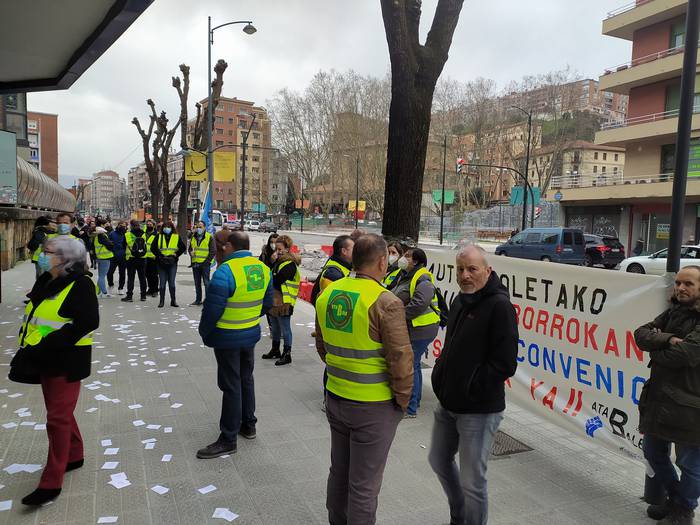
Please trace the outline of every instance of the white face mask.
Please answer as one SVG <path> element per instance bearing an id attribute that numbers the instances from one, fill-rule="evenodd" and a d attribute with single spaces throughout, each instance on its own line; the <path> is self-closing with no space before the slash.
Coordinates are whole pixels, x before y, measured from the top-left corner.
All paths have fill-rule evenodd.
<path id="1" fill-rule="evenodd" d="M 275 243 L 271 242 L 270 244 L 269 242 L 269 246 L 272 251 L 275 251 L 276 250 L 276 246 Z"/>
<path id="2" fill-rule="evenodd" d="M 399 259 L 397 264 L 400 269 L 405 270 L 408 268 L 408 260 L 405 258 L 407 257 L 402 257 Z"/>
<path id="3" fill-rule="evenodd" d="M 398 255 L 394 254 L 390 254 L 388 257 L 388 261 L 389 265 L 393 265 L 398 259 Z"/>

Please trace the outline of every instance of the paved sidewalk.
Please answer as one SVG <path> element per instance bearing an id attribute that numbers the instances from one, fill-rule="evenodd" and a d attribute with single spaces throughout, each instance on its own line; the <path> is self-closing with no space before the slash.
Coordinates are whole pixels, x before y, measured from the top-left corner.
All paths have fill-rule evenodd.
<path id="1" fill-rule="evenodd" d="M 321 406 L 322 368 L 309 335 L 313 312 L 309 305 L 301 304 L 295 309 L 293 365 L 280 368 L 260 359 L 256 361 L 257 440 L 240 439 L 238 453 L 228 458 L 197 460 L 195 450 L 217 438 L 220 400 L 212 351 L 202 347 L 196 330 L 200 309 L 191 307 L 156 309 L 156 299 L 149 298 L 147 303 L 121 303 L 117 297 L 101 302 L 101 324 L 93 352 L 93 375 L 84 382 L 76 414 L 85 440 L 86 466 L 67 475 L 62 495 L 53 503 L 37 510 L 25 510 L 19 500 L 36 487 L 41 471 L 9 473 L 4 470 L 14 464 L 44 465 L 47 445 L 44 408 L 39 387 L 11 383 L 4 377 L 15 348 L 23 295 L 33 282 L 34 269 L 28 262 L 2 274 L 2 303 L 0 307 L 0 336 L 5 342 L 0 358 L 0 502 L 12 500 L 11 510 L 0 510 L 0 524 L 96 524 L 100 517 L 117 516 L 119 525 L 226 523 L 211 517 L 217 507 L 227 508 L 240 516 L 234 524 L 326 524 L 325 486 L 329 463 L 329 430 Z M 640 499 L 644 470 L 641 465 L 597 447 L 594 442 L 572 436 L 511 404 L 501 429 L 535 449 L 489 462 L 490 514 L 492 524 L 648 524 Z M 419 418 L 402 422 L 392 447 L 380 498 L 378 521 L 387 525 L 430 525 L 450 522 L 446 500 L 427 462 L 435 399 L 427 382 Z M 183 264 L 177 273 L 178 300 L 182 306 L 194 300 L 192 276 Z M 124 472 L 131 485 L 118 489 L 108 484 L 111 475 Z M 258 356 L 268 349 L 269 339 L 266 335 L 256 348 Z M 161 496 L 150 489 L 158 484 L 170 490 Z M 102 470 L 104 462 L 119 462 L 113 470 Z M 204 495 L 197 491 L 209 485 L 217 488 Z M 114 455 L 104 455 L 107 448 L 119 448 Z M 154 439 L 152 447 L 142 441 Z"/>

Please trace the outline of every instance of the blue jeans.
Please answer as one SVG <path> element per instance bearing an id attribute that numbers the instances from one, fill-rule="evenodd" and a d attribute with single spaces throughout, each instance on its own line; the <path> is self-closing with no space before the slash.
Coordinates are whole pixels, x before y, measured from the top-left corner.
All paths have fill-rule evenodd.
<path id="1" fill-rule="evenodd" d="M 220 439 L 229 443 L 236 443 L 238 433 L 242 425 L 249 428 L 254 427 L 257 421 L 255 414 L 255 400 L 253 370 L 254 366 L 254 347 L 244 348 L 215 348 L 214 351 L 217 363 L 217 384 L 223 395 L 222 406 L 220 420 Z"/>
<path id="2" fill-rule="evenodd" d="M 210 271 L 211 265 L 207 264 L 199 263 L 200 264 L 195 263 L 192 267 L 193 277 L 194 277 L 195 289 L 196 296 L 195 299 L 196 302 L 202 302 L 202 282 L 203 282 L 205 291 L 209 284 L 210 278 Z"/>
<path id="3" fill-rule="evenodd" d="M 503 418 L 503 413 L 477 414 L 460 414 L 451 412 L 440 406 L 436 409 L 429 459 L 429 463 L 443 487 L 450 505 L 451 525 L 486 525 L 488 518 L 488 502 L 486 472 L 488 459 L 492 448 L 494 437 Z M 456 453 L 459 453 L 459 469 L 455 460 Z"/>
<path id="4" fill-rule="evenodd" d="M 108 292 L 106 281 L 106 277 L 110 267 L 111 259 L 97 259 L 98 277 L 98 286 L 102 294 L 107 294 Z"/>
<path id="5" fill-rule="evenodd" d="M 168 266 L 158 265 L 159 279 L 159 292 L 161 301 L 164 300 L 166 291 L 166 284 L 169 290 L 171 301 L 175 301 L 176 282 L 177 264 L 172 264 Z"/>
<path id="6" fill-rule="evenodd" d="M 291 316 L 273 316 L 269 316 L 271 332 L 273 342 L 277 342 L 284 338 L 284 346 L 292 346 Z"/>
<path id="7" fill-rule="evenodd" d="M 681 470 L 680 480 L 670 458 L 671 442 L 645 434 L 643 444 L 644 456 L 651 466 L 669 495 L 670 499 L 688 509 L 695 509 L 698 505 L 698 498 L 700 498 L 700 446 L 689 446 L 675 443 L 676 464 Z"/>
<path id="8" fill-rule="evenodd" d="M 414 376 L 412 393 L 406 413 L 415 415 L 420 404 L 422 393 L 422 383 L 421 361 L 427 350 L 428 346 L 432 340 L 419 340 L 415 341 L 411 341 L 413 352 L 413 364 Z"/>

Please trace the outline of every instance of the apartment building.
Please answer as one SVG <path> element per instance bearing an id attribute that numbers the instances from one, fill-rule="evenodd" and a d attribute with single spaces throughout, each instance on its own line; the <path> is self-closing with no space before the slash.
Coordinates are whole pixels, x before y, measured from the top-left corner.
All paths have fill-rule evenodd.
<path id="1" fill-rule="evenodd" d="M 130 211 L 136 211 L 144 208 L 144 202 L 149 201 L 149 179 L 144 162 L 136 166 L 131 168 L 128 173 L 127 180 L 127 192 Z"/>
<path id="2" fill-rule="evenodd" d="M 109 216 L 112 218 L 126 218 L 128 214 L 128 199 L 126 182 L 115 172 L 111 170 L 105 170 L 94 174 L 91 183 L 87 185 L 84 191 L 85 212 L 95 215 Z"/>
<path id="3" fill-rule="evenodd" d="M 52 114 L 27 111 L 27 138 L 30 150 L 30 158 L 29 162 L 45 174 L 58 183 L 58 115 Z"/>
<path id="4" fill-rule="evenodd" d="M 278 151 L 273 151 L 270 156 L 269 183 L 268 193 L 269 195 L 269 204 L 268 213 L 273 214 L 279 214 L 284 213 L 287 196 L 287 189 L 289 176 L 288 159 Z"/>
<path id="5" fill-rule="evenodd" d="M 592 180 L 576 188 L 560 189 L 560 200 L 566 211 L 567 225 L 584 225 L 582 214 L 584 210 L 597 222 L 611 224 L 628 250 L 641 238 L 648 253 L 667 247 L 670 219 L 672 184 L 683 52 L 685 20 L 687 2 L 683 0 L 637 0 L 609 13 L 603 23 L 602 34 L 632 41 L 632 55 L 629 62 L 606 69 L 600 78 L 599 89 L 629 96 L 628 113 L 626 118 L 605 123 L 594 139 L 597 145 L 626 149 L 625 162 L 622 176 L 603 185 L 593 185 Z M 683 240 L 698 239 L 700 223 L 700 178 L 690 178 L 688 182 Z M 700 137 L 700 118 L 694 116 L 692 122 L 692 138 Z M 700 81 L 695 89 L 700 90 Z"/>

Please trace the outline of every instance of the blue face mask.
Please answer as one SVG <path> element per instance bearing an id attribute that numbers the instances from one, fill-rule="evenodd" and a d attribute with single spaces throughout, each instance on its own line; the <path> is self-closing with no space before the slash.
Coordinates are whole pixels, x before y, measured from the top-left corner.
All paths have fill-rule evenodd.
<path id="1" fill-rule="evenodd" d="M 167 235 L 171 234 L 172 230 L 170 227 L 166 227 L 164 228 L 163 229 L 163 233 Z"/>
<path id="2" fill-rule="evenodd" d="M 45 272 L 50 270 L 52 266 L 51 265 L 51 260 L 50 256 L 43 252 L 42 251 L 39 255 L 37 263 L 40 269 Z"/>
<path id="3" fill-rule="evenodd" d="M 64 235 L 69 234 L 71 230 L 71 225 L 69 224 L 63 224 L 63 223 L 57 225 L 57 231 L 59 234 Z"/>
<path id="4" fill-rule="evenodd" d="M 201 228 L 197 228 L 196 231 L 197 235 L 202 235 L 203 233 L 203 229 Z"/>

